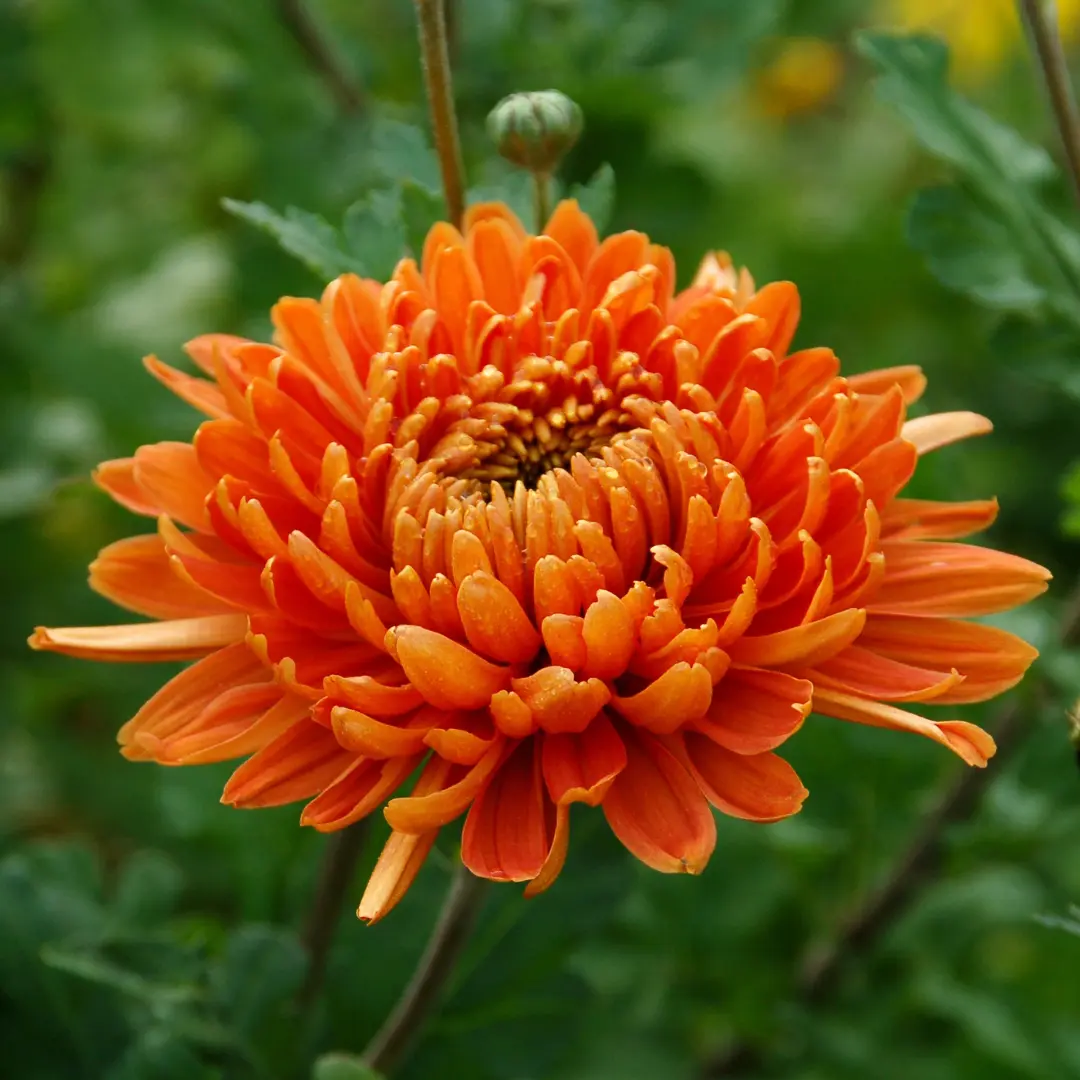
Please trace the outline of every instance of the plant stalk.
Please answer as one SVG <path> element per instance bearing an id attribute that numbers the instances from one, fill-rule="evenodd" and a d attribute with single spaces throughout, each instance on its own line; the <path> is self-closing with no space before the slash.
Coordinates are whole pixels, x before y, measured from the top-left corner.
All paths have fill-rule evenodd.
<path id="1" fill-rule="evenodd" d="M 328 839 L 311 908 L 302 935 L 302 940 L 309 956 L 308 972 L 297 998 L 299 1006 L 303 1009 L 311 1006 L 317 998 L 323 983 L 331 945 L 345 904 L 345 896 L 351 884 L 355 869 L 369 832 L 369 819 L 364 819 L 336 833 Z"/>
<path id="2" fill-rule="evenodd" d="M 464 169 L 453 96 L 445 7 L 445 0 L 415 0 L 417 15 L 422 64 L 437 153 L 439 161 L 449 221 L 460 228 L 464 212 Z"/>
<path id="3" fill-rule="evenodd" d="M 1067 161 L 1069 175 L 1076 199 L 1080 204 L 1080 114 L 1069 74 L 1066 56 L 1058 28 L 1056 5 L 1052 0 L 1016 0 L 1046 89 Z"/>
<path id="4" fill-rule="evenodd" d="M 536 221 L 536 230 L 539 234 L 544 228 L 550 216 L 551 210 L 551 194 L 552 182 L 550 173 L 544 172 L 533 172 L 532 176 L 534 188 L 534 209 Z"/>
<path id="5" fill-rule="evenodd" d="M 441 995 L 471 934 L 486 895 L 487 881 L 473 875 L 463 864 L 459 863 L 430 939 L 409 982 L 396 1005 L 365 1051 L 363 1060 L 377 1073 L 389 1076 L 406 1055 L 421 1033 L 423 1025 L 438 1004 Z"/>

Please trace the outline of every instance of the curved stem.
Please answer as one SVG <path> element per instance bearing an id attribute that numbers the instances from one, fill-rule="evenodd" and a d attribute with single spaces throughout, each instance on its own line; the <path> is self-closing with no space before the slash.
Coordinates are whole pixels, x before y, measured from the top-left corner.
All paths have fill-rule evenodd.
<path id="1" fill-rule="evenodd" d="M 345 895 L 351 883 L 355 869 L 369 831 L 370 821 L 365 818 L 353 825 L 336 833 L 328 839 L 311 908 L 301 936 L 309 957 L 308 973 L 296 999 L 302 1009 L 310 1006 L 317 998 L 323 982 L 331 944 L 344 906 Z"/>
<path id="2" fill-rule="evenodd" d="M 424 1023 L 437 1004 L 444 988 L 468 940 L 486 895 L 487 880 L 474 876 L 463 864 L 459 864 L 431 937 L 408 984 L 398 1002 L 365 1051 L 364 1060 L 377 1073 L 389 1075 L 406 1054 L 419 1035 Z"/>
<path id="3" fill-rule="evenodd" d="M 417 14 L 422 63 L 436 149 L 439 160 L 449 220 L 460 227 L 464 211 L 464 170 L 453 98 L 444 0 L 415 0 Z"/>
<path id="4" fill-rule="evenodd" d="M 1080 115 L 1070 79 L 1064 48 L 1058 30 L 1056 5 L 1050 0 L 1017 0 L 1047 92 L 1067 160 L 1069 174 L 1075 195 L 1080 203 Z"/>

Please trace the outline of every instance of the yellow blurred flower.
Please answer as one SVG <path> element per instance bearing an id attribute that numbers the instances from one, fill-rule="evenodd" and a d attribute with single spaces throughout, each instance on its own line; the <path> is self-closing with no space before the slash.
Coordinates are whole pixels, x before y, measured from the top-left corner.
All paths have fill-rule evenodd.
<path id="1" fill-rule="evenodd" d="M 843 74 L 843 59 L 841 51 L 835 44 L 818 38 L 801 37 L 787 39 L 781 43 L 775 56 L 758 74 L 755 85 L 755 101 L 765 114 L 781 118 L 811 111 L 832 99 L 840 84 Z"/>
<path id="2" fill-rule="evenodd" d="M 951 47 L 954 71 L 959 81 L 976 82 L 986 77 L 1000 66 L 1020 44 L 1022 35 L 1019 17 L 1013 0 L 887 0 L 888 19 L 908 30 L 924 30 L 940 34 Z M 1056 0 L 1061 35 L 1066 42 L 1075 39 L 1080 31 L 1080 0 Z"/>

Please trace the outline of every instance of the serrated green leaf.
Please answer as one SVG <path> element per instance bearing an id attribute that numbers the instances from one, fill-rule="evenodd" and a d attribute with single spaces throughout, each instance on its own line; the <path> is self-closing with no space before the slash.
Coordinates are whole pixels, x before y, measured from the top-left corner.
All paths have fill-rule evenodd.
<path id="1" fill-rule="evenodd" d="M 610 221 L 614 207 L 615 195 L 615 174 L 610 164 L 604 163 L 586 183 L 573 185 L 570 190 L 570 197 L 576 199 L 584 212 L 592 219 L 599 233 L 603 235 Z"/>
<path id="2" fill-rule="evenodd" d="M 346 272 L 364 273 L 364 266 L 354 256 L 344 249 L 338 231 L 319 215 L 289 206 L 283 216 L 262 202 L 246 202 L 225 198 L 221 203 L 227 211 L 258 228 L 276 240 L 282 249 L 300 260 L 323 280 L 328 280 Z"/>
<path id="3" fill-rule="evenodd" d="M 370 129 L 370 146 L 368 163 L 379 179 L 396 183 L 406 179 L 410 179 L 431 189 L 437 189 L 440 184 L 440 174 L 438 160 L 425 132 L 417 126 L 380 116 L 373 119 Z"/>
<path id="4" fill-rule="evenodd" d="M 966 173 L 991 170 L 1011 182 L 1026 184 L 1047 179 L 1056 173 L 1053 161 L 1044 149 L 1026 142 L 1016 132 L 985 114 L 948 87 L 949 50 L 942 40 L 926 35 L 900 35 L 877 31 L 864 31 L 856 36 L 856 49 L 883 73 L 877 84 L 877 94 L 904 115 L 917 139 L 931 153 Z"/>
<path id="5" fill-rule="evenodd" d="M 328 1053 L 316 1060 L 313 1068 L 311 1080 L 382 1080 L 382 1075 L 374 1070 L 361 1059 L 357 1057 L 340 1053 Z"/>
<path id="6" fill-rule="evenodd" d="M 441 194 L 410 178 L 406 178 L 400 183 L 401 204 L 406 246 L 413 257 L 419 260 L 427 233 L 433 224 L 446 218 L 445 200 Z"/>
<path id="7" fill-rule="evenodd" d="M 972 194 L 958 187 L 941 186 L 919 192 L 910 210 L 908 221 L 908 238 L 911 245 L 925 256 L 932 271 L 942 283 L 971 297 L 986 306 L 1006 310 L 1030 312 L 1046 299 L 1045 290 L 1031 279 L 1026 261 L 1012 243 L 1008 229 L 980 207 Z"/>
<path id="8" fill-rule="evenodd" d="M 404 222 L 401 189 L 396 186 L 390 189 L 373 191 L 364 198 L 351 205 L 345 212 L 342 231 L 348 252 L 363 269 L 365 275 L 383 281 L 390 277 L 398 261 L 402 258 L 406 243 L 406 232 Z"/>

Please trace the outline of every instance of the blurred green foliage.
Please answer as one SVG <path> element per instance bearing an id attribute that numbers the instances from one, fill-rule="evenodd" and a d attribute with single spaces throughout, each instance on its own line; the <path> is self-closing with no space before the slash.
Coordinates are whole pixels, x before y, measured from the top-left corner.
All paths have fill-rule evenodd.
<path id="1" fill-rule="evenodd" d="M 153 348 L 173 360 L 185 338 L 212 328 L 265 337 L 269 305 L 281 294 L 315 294 L 324 276 L 351 265 L 382 274 L 438 208 L 438 174 L 425 139 L 410 6 L 405 0 L 313 0 L 307 8 L 363 102 L 355 109 L 298 41 L 292 2 L 14 0 L 0 7 L 0 445 L 0 677 L 7 714 L 0 736 L 0 1027 L 4 1075 L 19 1079 L 343 1078 L 409 976 L 445 888 L 454 844 L 448 835 L 399 909 L 373 929 L 344 918 L 319 1000 L 307 1011 L 295 1004 L 306 964 L 301 932 L 325 839 L 297 827 L 295 808 L 246 814 L 217 804 L 228 766 L 170 771 L 121 761 L 112 734 L 169 672 L 101 667 L 25 652 L 32 625 L 109 622 L 114 612 L 85 588 L 84 567 L 99 547 L 134 528 L 85 478 L 95 461 L 193 430 L 195 418 L 144 374 L 137 357 Z M 685 282 L 706 249 L 723 246 L 759 277 L 797 280 L 805 298 L 800 343 L 834 345 L 849 372 L 917 361 L 930 375 L 929 408 L 981 410 L 996 422 L 996 435 L 925 459 L 915 485 L 925 497 L 1001 497 L 994 541 L 1051 565 L 1069 587 L 1080 522 L 1080 452 L 1076 210 L 1045 146 L 1053 145 L 1038 89 L 1024 63 L 1001 68 L 976 110 L 947 91 L 942 51 L 930 41 L 861 38 L 880 75 L 881 101 L 849 41 L 874 7 L 845 0 L 806 5 L 770 0 L 473 0 L 453 4 L 458 97 L 474 193 L 504 192 L 527 213 L 528 190 L 488 149 L 482 125 L 489 106 L 509 91 L 557 86 L 583 105 L 588 127 L 562 174 L 601 214 L 617 177 L 611 228 L 639 227 L 674 249 Z M 872 948 L 849 964 L 834 994 L 808 1004 L 792 992 L 803 948 L 828 936 L 900 851 L 958 765 L 931 743 L 815 719 L 789 747 L 812 796 L 800 817 L 766 828 L 723 818 L 716 855 L 702 879 L 660 877 L 629 859 L 594 812 L 577 811 L 570 861 L 555 889 L 530 903 L 512 886 L 493 889 L 445 1007 L 401 1075 L 409 1080 L 646 1080 L 690 1078 L 728 1040 L 748 1039 L 766 1048 L 760 1073 L 795 1080 L 1054 1080 L 1080 1076 L 1080 943 L 1063 914 L 1080 894 L 1080 804 L 1062 705 L 1080 695 L 1080 660 L 1052 646 L 1055 599 L 1000 620 L 1049 651 L 1041 664 L 1056 693 L 1024 698 L 1029 733 L 1021 753 L 1000 767 L 976 816 L 951 832 L 938 874 Z M 762 109 L 758 77 L 794 34 L 832 42 L 842 78 L 829 98 L 794 116 Z M 317 275 L 221 206 L 232 197 Z M 386 829 L 376 821 L 351 894 L 357 898 Z"/>

